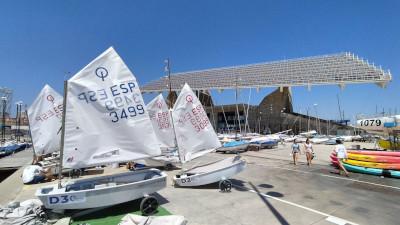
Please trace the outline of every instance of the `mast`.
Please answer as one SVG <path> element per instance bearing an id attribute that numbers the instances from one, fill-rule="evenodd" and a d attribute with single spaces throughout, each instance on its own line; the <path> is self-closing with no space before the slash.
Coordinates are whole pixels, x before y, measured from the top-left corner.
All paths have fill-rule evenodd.
<path id="1" fill-rule="evenodd" d="M 307 129 L 307 132 L 310 131 L 310 118 L 309 113 L 309 109 L 307 106 L 307 110 L 308 122 L 307 127 L 308 125 Z"/>
<path id="2" fill-rule="evenodd" d="M 2 138 L 1 142 L 5 142 L 5 119 L 6 105 L 7 99 L 6 97 L 2 97 L 2 107 L 3 105 L 2 112 Z"/>
<path id="3" fill-rule="evenodd" d="M 171 100 L 169 102 L 169 113 L 171 120 L 172 127 L 174 134 L 174 143 L 176 148 L 178 148 L 177 137 L 176 139 L 176 134 L 173 117 L 172 114 L 172 88 L 171 84 L 170 69 L 170 61 L 168 57 L 164 62 L 166 63 L 165 68 L 165 72 L 169 73 L 168 74 L 169 88 L 169 94 L 168 94 L 171 98 Z M 179 153 L 179 149 L 178 152 L 179 158 L 181 158 L 180 154 Z M 181 161 L 182 163 L 182 158 Z"/>
<path id="4" fill-rule="evenodd" d="M 235 96 L 236 107 L 238 122 L 239 128 L 240 134 L 241 132 L 240 116 L 239 112 L 237 98 L 238 100 L 238 79 L 236 75 L 236 81 Z M 235 129 L 235 139 L 237 139 L 237 129 Z"/>
<path id="5" fill-rule="evenodd" d="M 25 112 L 28 120 L 28 124 L 29 134 L 32 144 L 33 153 L 33 157 L 36 161 L 36 156 L 35 147 L 34 147 L 32 135 L 31 130 L 29 118 L 27 110 L 27 107 L 25 107 Z"/>
<path id="6" fill-rule="evenodd" d="M 172 101 L 172 90 L 170 70 L 170 61 L 168 57 L 164 62 L 166 63 L 165 68 L 165 72 L 169 73 L 167 74 L 169 83 L 169 94 L 168 94 L 171 98 L 171 100 L 169 102 L 169 109 L 172 109 L 173 104 Z"/>
<path id="7" fill-rule="evenodd" d="M 67 91 L 68 86 L 68 82 L 66 79 L 64 82 L 64 88 L 63 105 L 62 120 L 61 135 L 60 154 L 60 159 L 59 166 L 58 177 L 59 181 L 58 186 L 59 190 L 61 187 L 62 167 L 63 159 L 64 145 L 65 127 L 66 109 L 67 95 L 68 89 Z"/>
<path id="8" fill-rule="evenodd" d="M 340 120 L 343 120 L 342 115 L 342 113 L 339 100 L 339 96 L 337 93 L 337 100 L 338 104 L 339 116 Z"/>
<path id="9" fill-rule="evenodd" d="M 17 136 L 18 130 L 18 126 L 19 110 L 19 103 L 17 103 L 16 106 L 16 112 L 15 127 L 15 138 L 17 142 L 18 140 Z"/>

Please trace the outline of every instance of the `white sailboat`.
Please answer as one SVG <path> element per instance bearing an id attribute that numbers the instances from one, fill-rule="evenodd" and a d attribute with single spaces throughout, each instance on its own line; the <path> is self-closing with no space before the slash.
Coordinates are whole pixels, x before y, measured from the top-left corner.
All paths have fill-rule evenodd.
<path id="1" fill-rule="evenodd" d="M 177 147 L 175 141 L 175 137 L 173 125 L 171 119 L 171 115 L 167 105 L 161 93 L 149 103 L 148 103 L 146 107 L 148 112 L 157 138 L 162 152 L 161 156 L 150 158 L 144 160 L 147 166 L 163 166 L 166 168 L 170 168 L 180 163 L 179 158 Z"/>
<path id="2" fill-rule="evenodd" d="M 200 102 L 189 86 L 185 84 L 178 97 L 172 112 L 176 137 L 180 159 L 182 164 L 212 151 L 221 146 L 217 136 Z M 246 162 L 238 156 L 231 157 L 212 163 L 200 166 L 187 170 L 173 178 L 175 185 L 180 186 L 196 186 L 219 182 L 221 190 L 229 191 L 232 185 L 228 179 L 232 176 L 242 171 L 246 167 Z"/>
<path id="3" fill-rule="evenodd" d="M 61 127 L 62 114 L 63 108 L 63 99 L 61 95 L 48 85 L 46 84 L 41 91 L 28 110 L 28 115 L 29 123 L 32 139 L 33 147 L 36 155 L 45 155 L 60 150 L 60 142 L 61 132 L 59 132 Z"/>
<path id="4" fill-rule="evenodd" d="M 50 170 L 53 174 L 58 173 L 57 169 L 58 169 L 57 165 L 59 162 L 58 152 L 60 151 L 60 142 L 63 110 L 63 97 L 50 86 L 46 84 L 27 111 L 28 118 L 29 122 L 30 134 L 32 141 L 34 156 L 43 156 L 52 153 L 55 157 L 48 157 L 38 162 L 43 168 L 50 168 Z"/>
<path id="5" fill-rule="evenodd" d="M 83 168 L 119 162 L 123 162 L 157 156 L 161 154 L 160 149 L 139 89 L 136 79 L 112 47 L 99 56 L 64 84 L 64 99 L 63 126 L 61 140 L 61 153 L 62 165 L 67 168 Z M 78 209 L 102 207 L 126 202 L 146 196 L 166 187 L 166 174 L 156 169 L 144 170 L 70 181 L 64 184 L 46 186 L 38 189 L 35 194 L 43 203 L 46 208 L 53 209 Z M 157 200 L 149 196 L 142 200 L 141 208 L 145 214 L 153 212 L 158 205 Z"/>

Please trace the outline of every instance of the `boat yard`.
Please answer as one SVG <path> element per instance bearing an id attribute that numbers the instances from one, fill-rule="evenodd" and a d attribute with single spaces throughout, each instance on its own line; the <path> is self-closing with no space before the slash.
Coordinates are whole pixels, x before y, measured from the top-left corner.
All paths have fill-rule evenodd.
<path id="1" fill-rule="evenodd" d="M 241 155 L 247 162 L 246 170 L 232 178 L 233 187 L 230 193 L 220 193 L 217 183 L 195 188 L 177 188 L 173 186 L 171 177 L 179 172 L 179 170 L 167 171 L 168 177 L 168 183 L 166 188 L 158 192 L 157 196 L 160 200 L 160 206 L 173 214 L 184 215 L 190 224 L 287 224 L 398 224 L 398 216 L 400 196 L 400 183 L 399 179 L 352 173 L 349 178 L 339 176 L 334 173 L 335 169 L 329 165 L 329 155 L 333 146 L 323 145 L 316 145 L 315 149 L 317 157 L 313 166 L 309 168 L 305 163 L 304 155 L 302 155 L 300 165 L 294 166 L 290 160 L 290 144 L 285 144 L 273 149 L 267 149 L 256 152 L 246 152 Z M 33 198 L 37 188 L 48 184 L 23 185 L 17 172 L 0 185 L 0 193 L 8 193 L 6 197 L 0 197 L 0 204 L 4 205 L 13 200 L 21 201 Z M 90 170 L 93 175 L 85 175 L 82 177 L 101 176 L 126 171 L 125 167 L 115 168 L 105 167 L 104 171 Z M 212 153 L 203 158 L 194 160 L 190 164 L 196 164 L 202 161 L 214 161 L 231 155 Z M 364 147 L 371 147 L 372 144 L 360 143 Z M 11 182 L 15 187 L 8 186 Z"/>
<path id="2" fill-rule="evenodd" d="M 102 2 L 98 4 L 84 1 L 62 2 L 45 1 L 4 2 L 0 8 L 0 22 L 3 31 L 0 39 L 0 225 L 356 225 L 398 225 L 400 220 L 400 86 L 398 61 L 400 57 L 399 2 L 362 1 L 357 3 L 345 1 L 226 1 L 144 1 Z"/>

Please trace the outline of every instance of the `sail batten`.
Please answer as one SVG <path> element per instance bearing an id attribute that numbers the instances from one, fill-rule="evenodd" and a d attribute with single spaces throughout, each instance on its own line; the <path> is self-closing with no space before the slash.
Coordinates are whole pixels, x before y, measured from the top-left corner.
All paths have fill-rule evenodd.
<path id="1" fill-rule="evenodd" d="M 111 47 L 95 59 L 70 79 L 68 81 L 66 108 L 64 149 L 63 165 L 67 168 L 79 168 L 118 162 L 123 162 L 161 155 L 161 152 L 136 79 L 115 50 Z"/>

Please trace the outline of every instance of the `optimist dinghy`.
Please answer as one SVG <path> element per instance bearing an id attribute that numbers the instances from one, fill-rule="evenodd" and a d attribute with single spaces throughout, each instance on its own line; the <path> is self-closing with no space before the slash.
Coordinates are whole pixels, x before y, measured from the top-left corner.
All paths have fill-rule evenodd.
<path id="1" fill-rule="evenodd" d="M 34 152 L 36 156 L 46 155 L 60 150 L 60 142 L 61 132 L 59 132 L 62 124 L 63 101 L 63 97 L 52 88 L 46 84 L 41 91 L 27 111 Z"/>
<path id="2" fill-rule="evenodd" d="M 162 166 L 168 169 L 175 167 L 180 164 L 178 152 L 175 141 L 175 136 L 171 119 L 171 115 L 166 103 L 161 93 L 159 95 L 150 102 L 146 106 L 158 141 L 161 149 L 162 155 L 157 157 L 149 158 L 144 160 L 146 165 L 151 166 Z"/>
<path id="3" fill-rule="evenodd" d="M 136 79 L 113 48 L 111 47 L 93 61 L 64 84 L 64 101 L 63 120 L 60 157 L 64 167 L 76 169 L 100 165 L 130 161 L 156 156 L 161 154 L 159 146 L 139 89 Z M 36 196 L 42 201 L 46 208 L 53 209 L 76 209 L 93 208 L 113 205 L 145 197 L 141 204 L 141 209 L 144 214 L 150 214 L 154 212 L 158 205 L 157 199 L 148 195 L 166 187 L 166 174 L 156 169 L 148 169 L 132 172 L 82 179 L 57 185 L 43 187 L 36 190 Z"/>
<path id="4" fill-rule="evenodd" d="M 180 160 L 183 164 L 187 162 L 210 152 L 221 146 L 217 136 L 200 102 L 187 83 L 185 84 L 178 97 L 172 112 L 173 119 Z M 240 172 L 245 168 L 246 164 L 239 156 L 235 156 L 219 161 L 187 170 L 180 174 L 176 175 L 173 179 L 176 186 L 196 186 L 219 182 L 221 191 L 230 191 L 232 184 L 228 179 L 234 175 Z"/>

